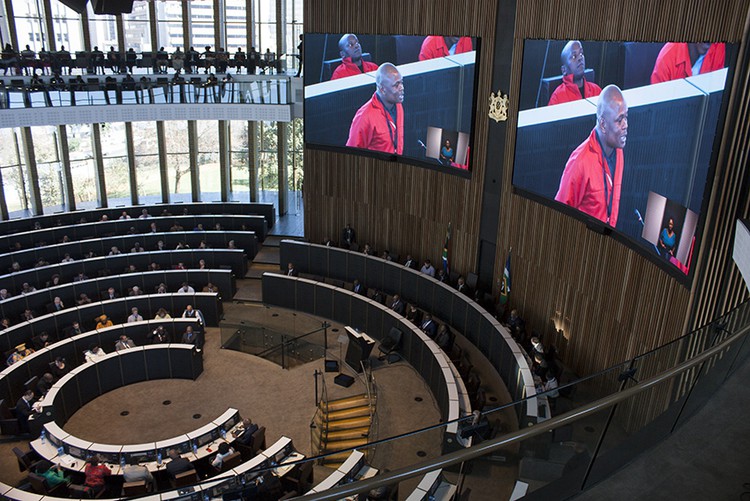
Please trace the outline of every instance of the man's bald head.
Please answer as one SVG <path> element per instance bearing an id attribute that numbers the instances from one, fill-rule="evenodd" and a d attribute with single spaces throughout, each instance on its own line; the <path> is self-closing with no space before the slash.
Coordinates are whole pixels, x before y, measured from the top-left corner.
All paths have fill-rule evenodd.
<path id="1" fill-rule="evenodd" d="M 376 73 L 376 82 L 377 92 L 382 101 L 389 107 L 399 103 L 403 102 L 404 92 L 403 79 L 398 69 L 392 63 L 382 63 L 379 67 Z"/>
<path id="2" fill-rule="evenodd" d="M 597 105 L 597 123 L 596 127 L 599 134 L 600 140 L 607 154 L 611 154 L 611 151 L 616 148 L 624 148 L 626 141 L 628 129 L 628 108 L 621 90 L 615 85 L 609 85 L 602 90 Z"/>

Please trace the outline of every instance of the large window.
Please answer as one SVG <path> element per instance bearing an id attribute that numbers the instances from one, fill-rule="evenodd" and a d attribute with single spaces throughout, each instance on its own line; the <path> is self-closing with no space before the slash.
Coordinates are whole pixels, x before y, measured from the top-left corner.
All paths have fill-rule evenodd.
<path id="1" fill-rule="evenodd" d="M 53 126 L 39 126 L 31 128 L 36 162 L 39 179 L 39 185 L 43 208 L 45 213 L 51 213 L 59 211 L 66 207 L 64 195 L 64 186 L 62 166 L 59 153 L 57 128 Z"/>
<path id="2" fill-rule="evenodd" d="M 58 0 L 51 0 L 51 11 L 56 49 L 60 51 L 63 47 L 72 53 L 84 49 L 81 15 L 66 6 Z"/>
<path id="3" fill-rule="evenodd" d="M 199 121 L 197 124 L 198 156 L 197 161 L 202 201 L 217 201 L 221 199 L 220 176 L 220 170 L 218 122 L 214 121 Z"/>
<path id="4" fill-rule="evenodd" d="M 74 194 L 77 208 L 96 208 L 98 204 L 96 186 L 96 179 L 91 128 L 90 123 L 80 125 L 71 125 L 67 126 L 68 145 L 70 154 L 71 174 L 74 181 Z"/>
<path id="5" fill-rule="evenodd" d="M 235 201 L 250 202 L 250 166 L 249 149 L 248 122 L 244 121 L 231 121 L 229 138 L 230 142 L 230 195 L 231 200 Z"/>
<path id="6" fill-rule="evenodd" d="M 90 2 L 87 6 L 89 19 L 89 28 L 91 39 L 91 48 L 97 47 L 103 52 L 107 52 L 109 48 L 118 46 L 116 22 L 115 16 L 107 15 L 98 15 L 94 14 L 92 5 Z"/>
<path id="7" fill-rule="evenodd" d="M 260 135 L 260 148 L 258 156 L 258 177 L 259 201 L 264 202 L 271 202 L 275 203 L 278 199 L 279 180 L 278 177 L 278 158 L 277 156 L 278 146 L 277 122 L 262 122 L 258 124 L 257 129 Z"/>
<path id="8" fill-rule="evenodd" d="M 286 28 L 285 32 L 286 38 L 287 68 L 297 68 L 301 61 L 296 57 L 290 57 L 293 55 L 299 55 L 299 51 L 297 48 L 300 42 L 299 37 L 303 32 L 303 27 L 302 23 L 303 15 L 303 0 L 287 0 L 286 5 Z"/>
<path id="9" fill-rule="evenodd" d="M 277 53 L 276 40 L 276 1 L 255 1 L 256 14 L 255 18 L 256 24 L 256 28 L 255 32 L 256 36 L 255 45 L 259 52 L 265 52 L 268 48 L 272 53 Z"/>
<path id="10" fill-rule="evenodd" d="M 8 211 L 12 217 L 17 217 L 30 208 L 30 194 L 28 188 L 28 178 L 23 157 L 20 153 L 21 147 L 20 129 L 4 128 L 0 130 L 0 172 L 2 176 L 2 186 Z"/>
<path id="11" fill-rule="evenodd" d="M 137 1 L 133 3 L 132 13 L 123 14 L 124 35 L 126 48 L 121 48 L 122 51 L 132 48 L 136 53 L 147 52 L 154 50 L 151 38 L 151 34 L 149 18 L 149 3 L 144 1 Z M 162 6 L 167 2 L 159 2 L 157 5 L 157 11 Z M 169 2 L 172 4 L 176 2 Z"/>
<path id="12" fill-rule="evenodd" d="M 40 0 L 12 0 L 12 6 L 15 19 L 19 47 L 16 48 L 19 52 L 24 49 L 26 45 L 36 52 L 47 46 L 47 38 L 45 26 L 43 19 L 44 17 L 43 2 Z"/>
<path id="13" fill-rule="evenodd" d="M 300 119 L 296 119 L 287 125 L 288 136 L 287 153 L 286 151 L 287 163 L 287 187 L 289 191 L 288 203 L 288 213 L 298 213 L 302 211 L 302 191 L 304 178 L 303 171 L 303 152 L 304 148 L 303 139 L 303 121 Z"/>
<path id="14" fill-rule="evenodd" d="M 178 46 L 185 52 L 185 38 L 183 30 L 182 2 L 155 2 L 158 32 L 158 41 L 155 45 L 155 50 L 162 46 L 171 54 Z"/>
<path id="15" fill-rule="evenodd" d="M 125 205 L 130 205 L 130 181 L 126 142 L 125 123 L 120 122 L 100 124 L 102 145 L 107 145 L 102 150 L 108 206 Z"/>
<path id="16" fill-rule="evenodd" d="M 165 123 L 165 135 L 167 151 L 168 176 L 169 180 L 170 201 L 183 201 L 187 202 L 191 201 L 192 195 L 191 184 L 192 178 L 190 168 L 188 130 L 188 122 L 184 121 L 169 121 Z"/>
<path id="17" fill-rule="evenodd" d="M 159 167 L 159 160 L 156 124 L 152 122 L 132 122 L 136 171 L 137 191 L 140 203 L 157 203 L 162 201 L 161 192 L 161 181 Z"/>
<path id="18" fill-rule="evenodd" d="M 226 43 L 225 47 L 230 53 L 234 53 L 240 46 L 244 50 L 248 50 L 248 38 L 246 21 L 247 17 L 247 0 L 225 0 L 225 19 Z"/>
<path id="19" fill-rule="evenodd" d="M 191 29 L 191 41 L 190 45 L 193 46 L 201 53 L 206 46 L 211 46 L 214 51 L 218 49 L 215 45 L 214 30 L 214 21 L 213 0 L 192 0 L 189 4 L 189 9 Z"/>

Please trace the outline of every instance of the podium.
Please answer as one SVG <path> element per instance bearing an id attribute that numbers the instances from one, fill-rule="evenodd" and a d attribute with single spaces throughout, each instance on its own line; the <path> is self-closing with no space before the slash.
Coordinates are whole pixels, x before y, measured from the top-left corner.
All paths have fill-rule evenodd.
<path id="1" fill-rule="evenodd" d="M 366 334 L 359 332 L 348 326 L 345 327 L 349 341 L 345 358 L 345 362 L 358 373 L 362 371 L 361 361 L 368 359 L 375 344 L 375 340 Z"/>

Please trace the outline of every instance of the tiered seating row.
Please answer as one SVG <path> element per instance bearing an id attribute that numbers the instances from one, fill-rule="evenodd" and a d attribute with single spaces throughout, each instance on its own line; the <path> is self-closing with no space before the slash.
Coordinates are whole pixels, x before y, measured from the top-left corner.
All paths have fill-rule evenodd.
<path id="1" fill-rule="evenodd" d="M 41 260 L 51 263 L 61 263 L 67 253 L 74 260 L 84 259 L 88 254 L 93 253 L 93 257 L 107 256 L 113 247 L 117 247 L 123 254 L 130 252 L 137 243 L 147 251 L 158 250 L 158 241 L 164 242 L 164 250 L 174 250 L 180 242 L 192 249 L 198 249 L 202 241 L 207 247 L 215 249 L 226 249 L 230 241 L 234 241 L 234 246 L 244 251 L 249 259 L 253 259 L 257 252 L 257 239 L 253 231 L 215 231 L 197 232 L 189 231 L 187 232 L 151 233 L 139 235 L 129 235 L 98 238 L 48 245 L 21 250 L 0 255 L 0 270 L 10 273 L 13 263 L 18 263 L 22 270 L 34 267 Z"/>
<path id="2" fill-rule="evenodd" d="M 77 241 L 95 238 L 101 238 L 119 235 L 152 233 L 152 225 L 155 225 L 156 233 L 166 232 L 178 225 L 184 228 L 176 231 L 193 230 L 202 225 L 204 231 L 214 231 L 219 224 L 221 231 L 253 231 L 261 243 L 268 233 L 264 216 L 213 215 L 191 216 L 152 217 L 145 219 L 132 219 L 109 221 L 102 221 L 91 224 L 78 224 L 72 223 L 66 226 L 4 234 L 0 239 L 0 249 L 14 250 L 20 244 L 21 250 L 66 241 Z"/>
<path id="3" fill-rule="evenodd" d="M 233 202 L 221 203 L 217 202 L 203 203 L 194 203 L 157 204 L 110 208 L 103 208 L 45 215 L 28 218 L 14 219 L 7 221 L 0 221 L 0 233 L 8 234 L 33 230 L 35 223 L 39 223 L 42 228 L 80 224 L 82 219 L 92 223 L 99 222 L 105 214 L 109 220 L 117 220 L 125 212 L 134 219 L 142 215 L 144 209 L 152 216 L 191 215 L 261 215 L 265 218 L 268 228 L 272 227 L 275 221 L 275 209 L 272 203 L 243 203 Z"/>

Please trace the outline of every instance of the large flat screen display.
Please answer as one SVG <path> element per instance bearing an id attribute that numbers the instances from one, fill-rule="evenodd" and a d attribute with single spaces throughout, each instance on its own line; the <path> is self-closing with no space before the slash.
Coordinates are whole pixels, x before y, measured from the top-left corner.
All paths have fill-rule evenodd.
<path id="1" fill-rule="evenodd" d="M 707 202 L 707 182 L 713 172 L 726 105 L 736 46 L 722 43 L 652 43 L 551 40 L 525 40 L 513 179 L 516 192 L 583 219 L 591 228 L 621 237 L 674 275 L 688 281 Z"/>
<path id="2" fill-rule="evenodd" d="M 476 37 L 444 36 L 371 35 L 350 33 L 304 34 L 305 143 L 308 147 L 366 154 L 388 160 L 403 161 L 467 176 L 471 169 L 471 151 L 476 89 L 476 68 L 478 61 L 480 40 Z"/>

